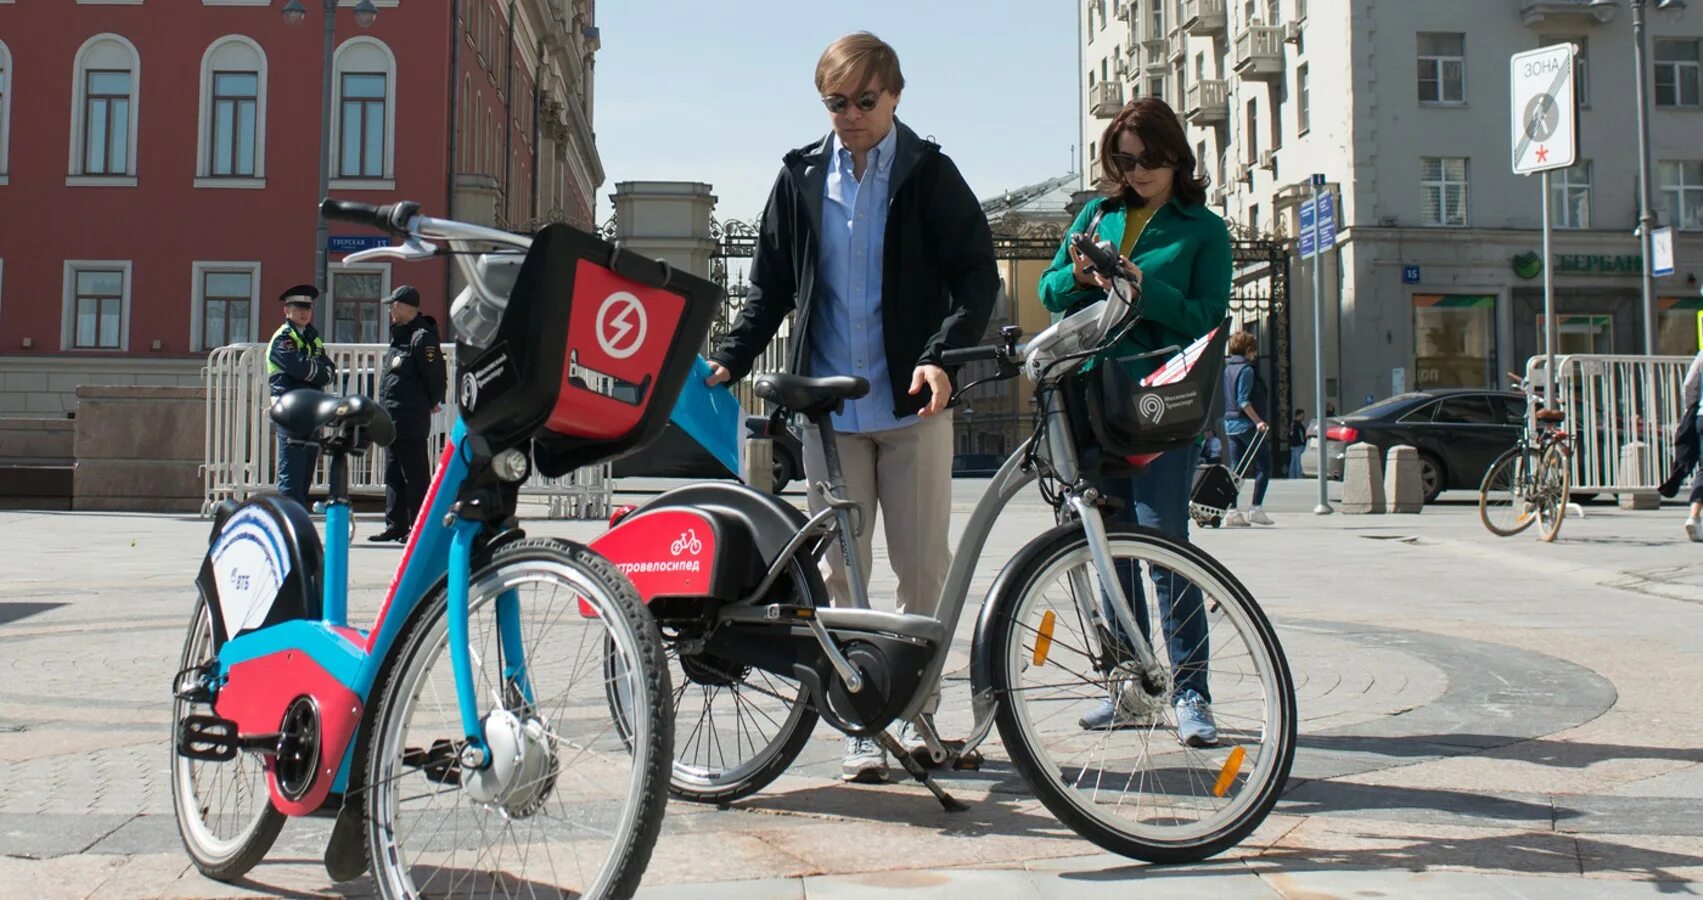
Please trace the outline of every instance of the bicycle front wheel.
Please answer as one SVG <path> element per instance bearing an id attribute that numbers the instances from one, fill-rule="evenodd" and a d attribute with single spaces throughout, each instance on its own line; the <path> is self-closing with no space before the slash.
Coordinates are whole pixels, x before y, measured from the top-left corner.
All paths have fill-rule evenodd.
<path id="1" fill-rule="evenodd" d="M 1508 449 L 1489 467 L 1481 484 L 1479 495 L 1479 508 L 1481 520 L 1487 529 L 1498 536 L 1513 536 L 1530 527 L 1538 519 L 1533 496 L 1538 457 L 1534 449 L 1522 445 Z"/>
<path id="2" fill-rule="evenodd" d="M 1287 779 L 1295 749 L 1296 713 L 1292 679 L 1271 625 L 1248 591 L 1214 560 L 1193 546 L 1139 528 L 1110 531 L 1109 548 L 1141 621 L 1156 623 L 1153 650 L 1170 674 L 1158 695 L 1142 687 L 1140 677 L 1107 629 L 1092 621 L 1103 602 L 1086 536 L 1078 526 L 1066 525 L 1039 537 L 1021 552 L 994 590 L 991 681 L 1000 701 L 995 721 L 1013 763 L 1048 809 L 1079 834 L 1112 852 L 1156 863 L 1194 862 L 1236 845 L 1265 819 Z"/>
<path id="3" fill-rule="evenodd" d="M 448 643 L 446 597 L 441 590 L 400 640 L 400 658 L 384 688 L 366 768 L 369 861 L 384 896 L 517 896 L 627 897 L 635 891 L 654 847 L 666 802 L 672 735 L 668 683 L 659 635 L 630 582 L 605 560 L 583 547 L 549 540 L 526 540 L 504 548 L 470 580 L 468 644 L 479 715 L 493 758 L 487 767 L 464 766 L 460 755 L 465 743 Z M 618 723 L 607 699 L 612 689 L 628 700 Z"/>

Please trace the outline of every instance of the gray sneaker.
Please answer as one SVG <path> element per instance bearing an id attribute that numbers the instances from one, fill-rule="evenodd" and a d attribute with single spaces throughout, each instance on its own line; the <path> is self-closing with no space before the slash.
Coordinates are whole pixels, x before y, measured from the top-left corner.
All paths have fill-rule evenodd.
<path id="1" fill-rule="evenodd" d="M 880 784 L 888 781 L 888 759 L 885 751 L 874 738 L 848 737 L 847 736 L 842 764 L 842 779 L 849 782 Z"/>
<path id="2" fill-rule="evenodd" d="M 1198 693 L 1192 690 L 1184 690 L 1177 693 L 1175 701 L 1178 740 L 1189 747 L 1209 747 L 1218 744 L 1218 735 L 1209 705 Z"/>

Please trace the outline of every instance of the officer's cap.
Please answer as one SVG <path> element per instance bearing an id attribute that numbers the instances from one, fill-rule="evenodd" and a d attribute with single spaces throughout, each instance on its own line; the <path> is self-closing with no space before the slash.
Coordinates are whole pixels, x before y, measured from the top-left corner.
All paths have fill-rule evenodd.
<path id="1" fill-rule="evenodd" d="M 320 294 L 319 290 L 312 284 L 299 284 L 286 289 L 280 296 L 280 300 L 287 305 L 293 305 L 311 307 Z"/>
<path id="2" fill-rule="evenodd" d="M 417 289 L 409 285 L 403 285 L 396 288 L 391 294 L 386 302 L 395 303 L 401 303 L 418 308 L 420 304 L 420 295 Z"/>

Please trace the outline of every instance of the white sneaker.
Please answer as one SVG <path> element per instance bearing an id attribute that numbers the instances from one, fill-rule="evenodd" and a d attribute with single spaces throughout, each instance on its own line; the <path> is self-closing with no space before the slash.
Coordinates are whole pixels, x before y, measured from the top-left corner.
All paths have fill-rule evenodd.
<path id="1" fill-rule="evenodd" d="M 1264 526 L 1269 526 L 1275 523 L 1265 512 L 1262 507 L 1254 506 L 1250 511 L 1247 517 L 1251 523 Z"/>
<path id="2" fill-rule="evenodd" d="M 1225 527 L 1249 527 L 1249 520 L 1238 510 L 1230 510 L 1225 515 L 1222 524 Z"/>
<path id="3" fill-rule="evenodd" d="M 1694 517 L 1688 517 L 1683 525 L 1689 541 L 1698 542 L 1703 541 L 1703 531 L 1700 531 L 1700 524 L 1698 519 Z"/>
<path id="4" fill-rule="evenodd" d="M 842 764 L 842 779 L 846 781 L 879 784 L 887 782 L 889 773 L 887 753 L 874 738 L 860 738 L 847 736 Z"/>

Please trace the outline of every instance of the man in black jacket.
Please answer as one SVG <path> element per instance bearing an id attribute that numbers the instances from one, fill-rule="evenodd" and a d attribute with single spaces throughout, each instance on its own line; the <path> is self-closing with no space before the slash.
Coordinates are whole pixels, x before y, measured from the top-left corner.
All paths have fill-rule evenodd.
<path id="1" fill-rule="evenodd" d="M 950 159 L 893 117 L 905 82 L 894 49 L 868 33 L 855 33 L 837 40 L 821 55 L 815 80 L 834 129 L 823 139 L 787 154 L 763 215 L 742 313 L 711 358 L 711 385 L 745 376 L 789 313 L 795 313 L 788 368 L 810 376 L 854 375 L 869 379 L 871 391 L 833 416 L 846 494 L 860 505 L 869 524 L 880 509 L 898 585 L 899 611 L 933 616 L 951 557 L 948 540 L 953 442 L 950 376 L 939 362 L 942 351 L 979 343 L 1000 289 L 989 226 L 976 198 Z M 885 755 L 871 739 L 850 739 L 842 770 L 847 780 L 885 780 Z M 828 478 L 820 435 L 806 429 L 805 469 L 811 483 Z M 851 601 L 842 556 L 836 548 L 828 550 L 830 592 L 837 606 Z M 872 563 L 872 530 L 867 524 L 854 542 L 865 574 Z M 812 510 L 823 508 L 821 498 L 811 494 Z M 901 734 L 908 745 L 920 745 L 914 735 Z"/>
<path id="2" fill-rule="evenodd" d="M 391 327 L 391 344 L 384 358 L 379 400 L 396 424 L 396 438 L 387 451 L 386 480 L 386 529 L 367 540 L 405 542 L 419 513 L 430 479 L 427 443 L 432 415 L 440 410 L 446 388 L 446 369 L 435 319 L 419 312 L 420 294 L 415 288 L 405 285 L 395 289 L 389 299 Z"/>

